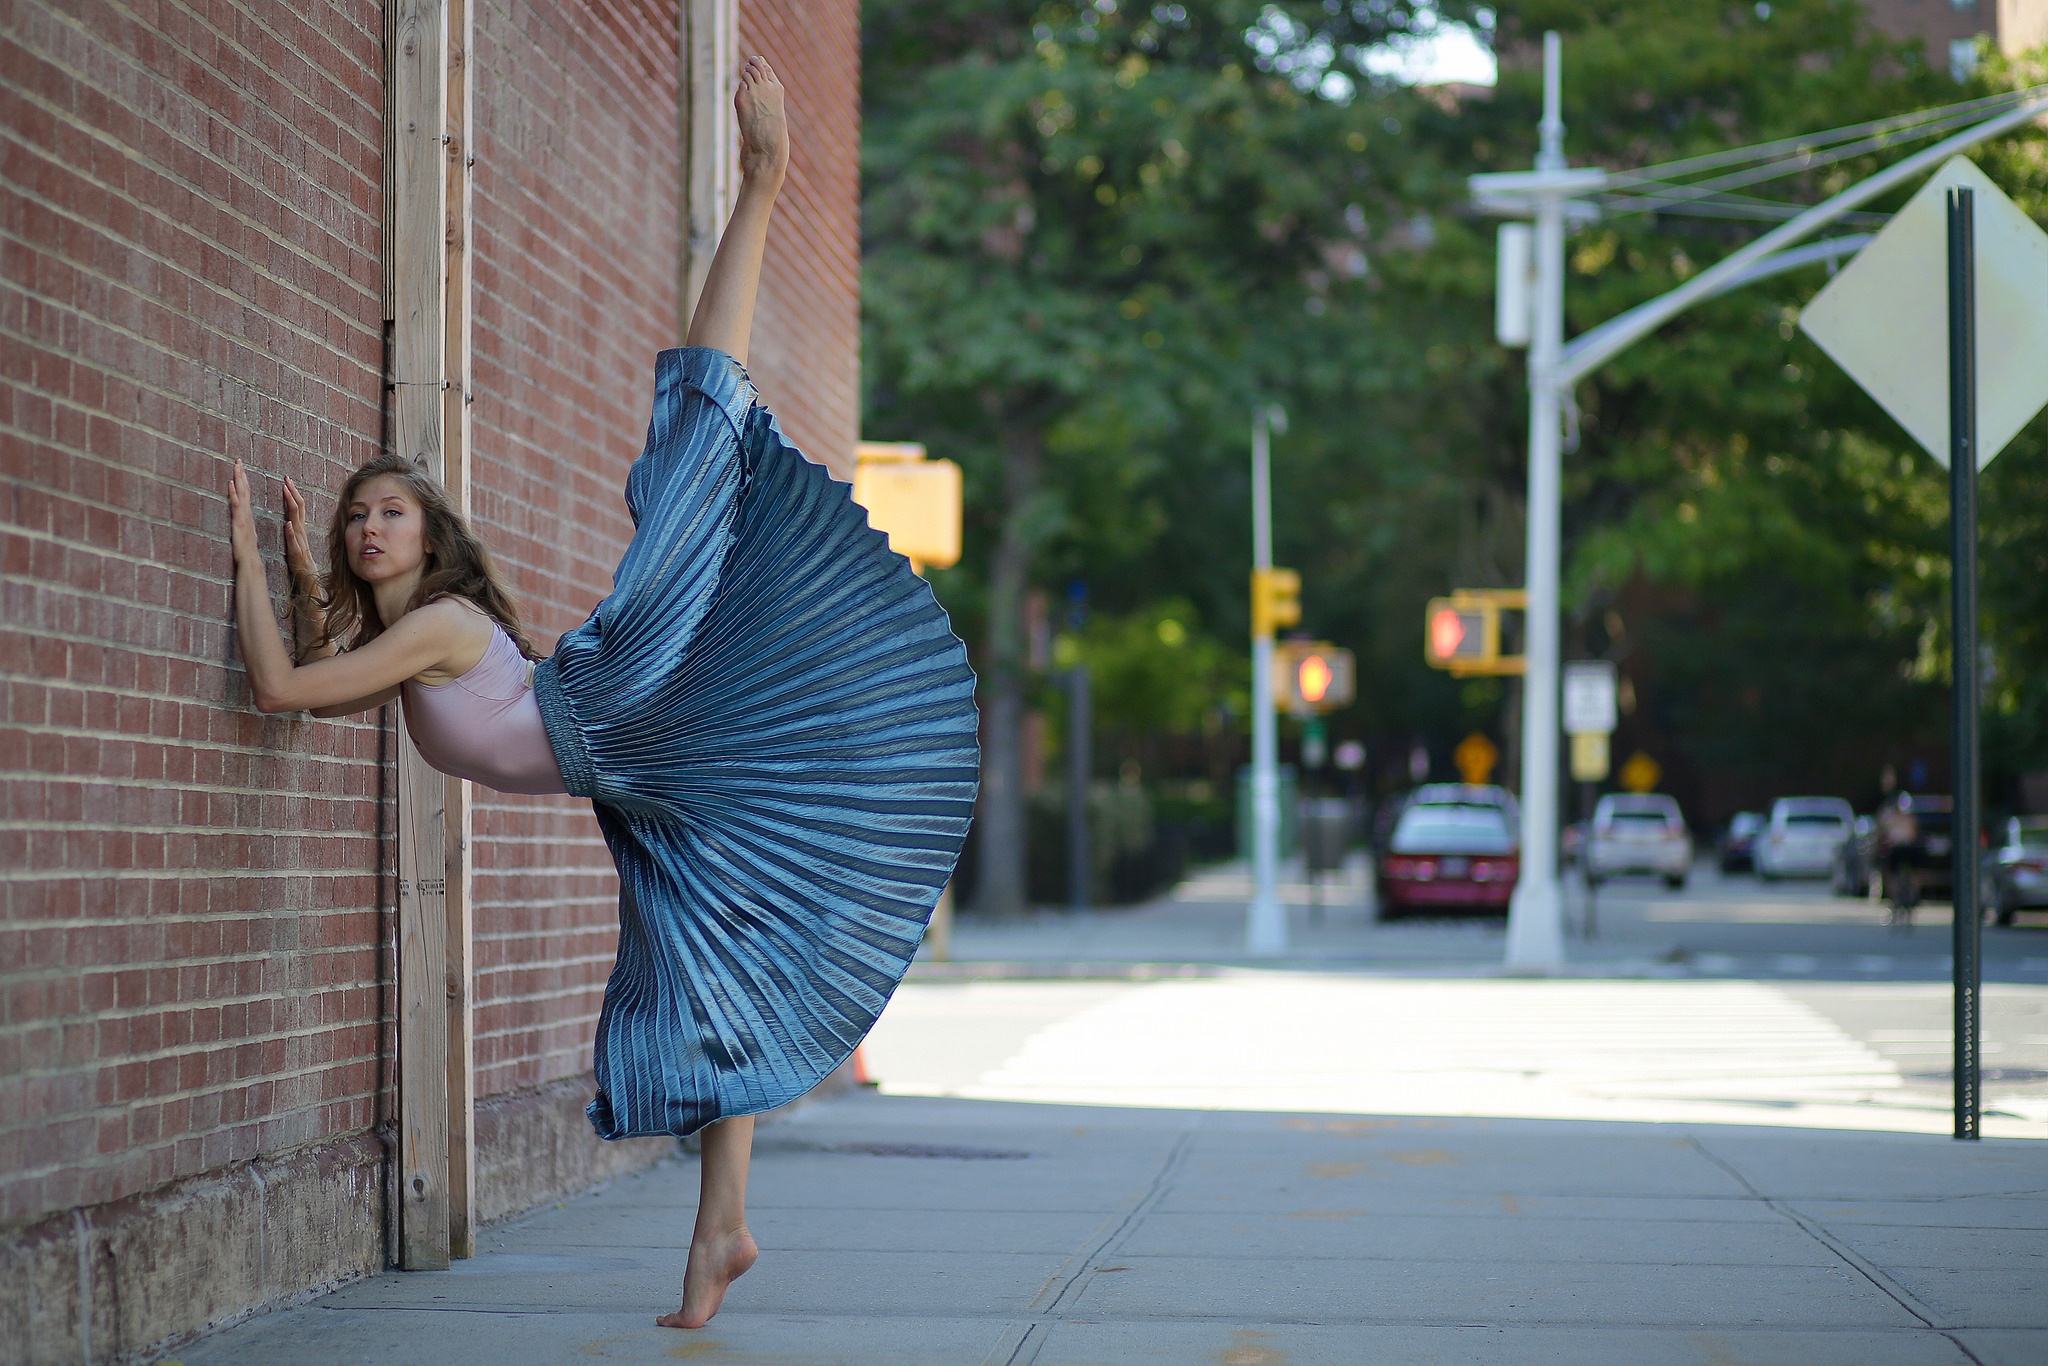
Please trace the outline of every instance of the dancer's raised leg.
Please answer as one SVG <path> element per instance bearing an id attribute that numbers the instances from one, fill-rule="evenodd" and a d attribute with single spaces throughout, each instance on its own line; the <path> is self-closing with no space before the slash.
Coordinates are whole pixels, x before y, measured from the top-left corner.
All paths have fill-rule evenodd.
<path id="1" fill-rule="evenodd" d="M 700 1328 L 718 1312 L 728 1286 L 754 1264 L 759 1250 L 745 1223 L 745 1197 L 754 1125 L 752 1115 L 719 1121 L 702 1130 L 700 1202 L 684 1279 L 681 1308 L 656 1320 L 661 1327 Z"/>
<path id="2" fill-rule="evenodd" d="M 740 139 L 741 183 L 732 213 L 719 242 L 692 317 L 685 344 L 722 350 L 745 364 L 768 224 L 789 163 L 789 141 L 782 86 L 764 57 L 750 56 L 741 71 L 734 99 Z"/>

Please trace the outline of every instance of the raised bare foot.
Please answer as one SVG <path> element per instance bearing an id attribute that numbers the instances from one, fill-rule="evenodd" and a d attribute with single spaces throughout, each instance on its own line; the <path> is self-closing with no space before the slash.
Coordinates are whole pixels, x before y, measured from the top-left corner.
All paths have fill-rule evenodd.
<path id="1" fill-rule="evenodd" d="M 694 1237 L 684 1278 L 682 1303 L 678 1311 L 658 1318 L 658 1326 L 687 1329 L 701 1328 L 718 1312 L 728 1287 L 749 1269 L 758 1258 L 758 1247 L 750 1233 L 743 1227 L 735 1231 L 714 1237 Z"/>
<path id="2" fill-rule="evenodd" d="M 791 151 L 784 105 L 784 89 L 766 58 L 756 55 L 749 57 L 741 69 L 734 99 L 740 142 L 740 166 L 743 178 L 749 181 L 764 179 L 778 184 L 786 169 Z"/>

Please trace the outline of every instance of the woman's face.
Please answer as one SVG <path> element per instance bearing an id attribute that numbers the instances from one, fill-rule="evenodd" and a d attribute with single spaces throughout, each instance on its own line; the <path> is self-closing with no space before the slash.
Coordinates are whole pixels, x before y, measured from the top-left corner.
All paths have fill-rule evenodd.
<path id="1" fill-rule="evenodd" d="M 350 569 L 362 580 L 373 585 L 404 577 L 422 568 L 427 552 L 424 515 L 402 480 L 381 474 L 365 481 L 357 487 L 346 510 L 345 541 Z"/>

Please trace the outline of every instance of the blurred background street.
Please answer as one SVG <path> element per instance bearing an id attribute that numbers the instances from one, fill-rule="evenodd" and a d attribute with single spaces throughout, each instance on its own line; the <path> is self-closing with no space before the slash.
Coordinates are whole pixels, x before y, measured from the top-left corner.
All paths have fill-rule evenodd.
<path id="1" fill-rule="evenodd" d="M 1043 1101 L 1371 1113 L 1695 1120 L 1948 1133 L 1951 1123 L 1951 1003 L 1946 906 L 1923 906 L 1910 930 L 1887 926 L 1881 904 L 1832 896 L 1824 882 L 1769 883 L 1702 870 L 1679 892 L 1651 880 L 1610 882 L 1597 893 L 1597 938 L 1574 938 L 1568 972 L 1544 983 L 1502 977 L 1500 921 L 1460 916 L 1377 924 L 1362 858 L 1353 858 L 1341 878 L 1285 882 L 1295 954 L 1282 965 L 1248 959 L 1241 947 L 1245 874 L 1230 864 L 1195 877 L 1158 903 L 1078 916 L 1054 912 L 956 933 L 953 964 L 920 963 L 869 1041 L 865 1056 L 884 1093 Z M 1984 1005 L 1985 1133 L 2048 1138 L 2048 921 L 1987 932 Z"/>

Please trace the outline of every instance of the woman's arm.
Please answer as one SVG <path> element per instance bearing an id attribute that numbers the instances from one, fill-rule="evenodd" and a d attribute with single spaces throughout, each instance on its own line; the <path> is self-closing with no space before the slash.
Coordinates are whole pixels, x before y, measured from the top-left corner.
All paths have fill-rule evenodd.
<path id="1" fill-rule="evenodd" d="M 273 613 L 258 544 L 247 473 L 239 460 L 234 467 L 230 491 L 231 539 L 235 562 L 236 619 L 241 647 L 257 709 L 267 713 L 344 706 L 357 709 L 387 700 L 405 680 L 451 662 L 451 656 L 467 655 L 472 666 L 490 629 L 478 614 L 449 599 L 408 613 L 364 647 L 295 666 Z"/>
<path id="2" fill-rule="evenodd" d="M 307 504 L 290 477 L 284 479 L 284 534 L 287 567 L 292 588 L 291 607 L 294 663 L 301 666 L 337 654 L 337 643 L 326 637 L 326 616 L 320 591 L 318 571 L 312 557 L 306 525 Z M 398 698 L 401 688 L 394 686 L 352 701 L 310 708 L 312 716 L 325 719 L 372 711 Z"/>
<path id="3" fill-rule="evenodd" d="M 742 179 L 733 212 L 721 237 L 692 317 L 685 345 L 707 347 L 726 352 L 742 365 L 746 361 L 768 224 L 787 169 L 789 145 L 782 86 L 764 57 L 752 56 L 743 67 L 734 99 L 739 124 Z"/>

